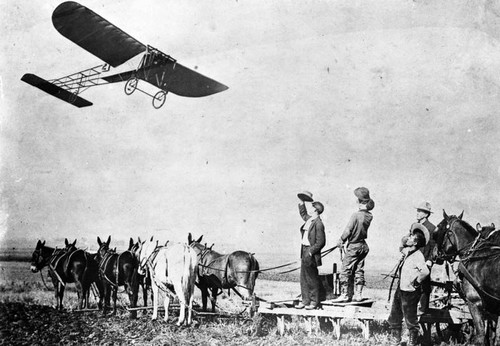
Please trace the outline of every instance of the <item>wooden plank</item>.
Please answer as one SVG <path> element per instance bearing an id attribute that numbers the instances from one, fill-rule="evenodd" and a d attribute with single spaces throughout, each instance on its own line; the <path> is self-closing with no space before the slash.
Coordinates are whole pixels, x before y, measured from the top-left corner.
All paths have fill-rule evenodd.
<path id="1" fill-rule="evenodd" d="M 285 332 L 285 326 L 284 319 L 284 315 L 278 315 L 277 318 L 277 325 L 280 335 L 283 336 Z"/>
<path id="2" fill-rule="evenodd" d="M 355 309 L 347 309 L 342 307 L 319 310 L 310 310 L 286 308 L 282 308 L 278 307 L 273 309 L 267 309 L 263 307 L 259 307 L 258 312 L 265 314 L 285 315 L 298 316 L 314 316 L 336 318 L 368 319 L 369 320 L 387 320 L 390 311 L 369 309 L 368 308 L 362 309 L 359 308 Z"/>
<path id="3" fill-rule="evenodd" d="M 472 319 L 470 313 L 466 311 L 451 310 L 437 309 L 428 309 L 427 313 L 423 314 L 419 316 L 419 323 L 437 323 L 460 324 L 464 323 Z"/>
<path id="4" fill-rule="evenodd" d="M 344 306 L 364 306 L 371 307 L 375 302 L 375 300 L 374 300 L 366 298 L 363 301 L 359 302 L 347 302 L 341 303 L 335 302 L 332 300 L 327 300 L 320 303 L 323 305 Z"/>
<path id="5" fill-rule="evenodd" d="M 370 320 L 360 320 L 362 323 L 362 327 L 363 335 L 366 340 L 368 340 L 370 335 Z"/>
<path id="6" fill-rule="evenodd" d="M 339 340 L 341 335 L 340 328 L 340 326 L 341 318 L 331 318 L 332 324 L 333 324 L 334 332 L 335 335 L 337 340 Z"/>

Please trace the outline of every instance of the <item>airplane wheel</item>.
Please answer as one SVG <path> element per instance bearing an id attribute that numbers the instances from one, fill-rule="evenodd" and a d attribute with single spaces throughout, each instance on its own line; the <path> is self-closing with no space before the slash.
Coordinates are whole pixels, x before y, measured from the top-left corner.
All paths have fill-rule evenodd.
<path id="1" fill-rule="evenodd" d="M 138 83 L 138 79 L 135 77 L 131 77 L 126 83 L 124 89 L 126 95 L 130 95 L 136 90 Z"/>
<path id="2" fill-rule="evenodd" d="M 166 98 L 166 96 L 168 92 L 164 91 L 159 91 L 158 94 L 157 92 L 153 98 L 152 103 L 154 108 L 157 109 L 161 108 L 165 102 Z"/>

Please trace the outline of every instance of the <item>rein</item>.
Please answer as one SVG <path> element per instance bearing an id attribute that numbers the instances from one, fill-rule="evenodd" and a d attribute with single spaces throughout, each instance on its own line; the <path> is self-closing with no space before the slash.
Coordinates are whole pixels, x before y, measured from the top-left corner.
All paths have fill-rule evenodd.
<path id="1" fill-rule="evenodd" d="M 277 269 L 292 265 L 293 264 L 301 262 L 299 261 L 294 261 L 285 264 L 272 267 L 264 269 L 245 271 L 235 271 L 235 273 L 259 273 L 263 272 Z M 320 253 L 322 258 L 324 257 L 335 250 L 338 246 L 337 245 Z M 206 268 L 217 271 L 225 271 L 225 269 L 216 268 L 212 267 L 209 265 L 204 265 L 200 263 L 197 265 Z M 291 272 L 300 269 L 300 267 L 298 267 L 293 269 L 279 273 L 276 274 L 283 274 Z M 203 256 L 205 256 L 210 250 L 206 248 L 203 250 L 207 249 Z M 204 258 L 202 257 L 201 256 L 200 260 Z"/>
<path id="2" fill-rule="evenodd" d="M 467 265 L 474 261 L 484 260 L 497 257 L 500 257 L 500 246 L 492 246 L 487 249 L 493 249 L 497 252 L 479 256 L 474 256 L 475 253 L 484 249 L 483 246 L 487 246 L 487 242 L 481 240 L 481 235 L 478 231 L 478 234 L 473 241 L 470 242 L 461 248 L 456 250 L 456 253 L 451 255 L 454 262 L 458 255 L 459 261 L 458 272 L 470 283 L 479 294 L 483 300 L 486 298 L 491 302 L 492 301 L 496 304 L 500 304 L 500 297 L 492 295 L 485 291 L 477 280 L 470 272 L 467 268 Z M 446 234 L 447 240 L 456 247 L 458 246 L 458 237 L 453 228 L 454 224 L 460 219 L 456 218 L 449 225 Z M 452 243 L 449 233 L 452 233 L 456 241 L 455 243 Z"/>
<path id="3" fill-rule="evenodd" d="M 175 293 L 171 291 L 168 287 L 160 281 L 158 285 L 155 275 L 154 270 L 155 266 L 153 263 L 161 249 L 166 248 L 166 246 L 156 246 L 152 253 L 145 259 L 144 264 L 141 259 L 139 266 L 140 268 L 144 268 L 145 266 L 149 266 L 151 270 L 149 270 L 152 282 L 154 282 L 156 286 L 170 298 L 175 299 L 176 297 Z M 193 309 L 187 304 L 183 303 L 179 299 L 179 303 L 181 303 L 190 311 L 197 314 L 197 311 Z"/>
<path id="4" fill-rule="evenodd" d="M 118 275 L 116 275 L 117 283 L 115 283 L 107 276 L 106 271 L 109 262 L 113 256 L 113 255 L 117 255 L 117 253 L 109 249 L 107 249 L 104 255 L 101 259 L 99 263 L 99 274 L 108 282 L 112 285 L 116 287 L 118 287 Z"/>
<path id="5" fill-rule="evenodd" d="M 60 260 L 67 254 L 67 250 L 66 252 L 65 249 L 58 249 L 56 248 L 52 254 L 52 256 L 51 256 L 48 264 L 49 270 L 51 270 L 55 275 L 60 284 L 64 287 L 66 284 L 59 274 L 56 269 L 58 265 Z"/>
<path id="6" fill-rule="evenodd" d="M 40 272 L 40 273 L 42 281 L 47 290 L 51 290 L 50 289 L 47 285 L 44 279 L 43 274 L 41 269 Z"/>

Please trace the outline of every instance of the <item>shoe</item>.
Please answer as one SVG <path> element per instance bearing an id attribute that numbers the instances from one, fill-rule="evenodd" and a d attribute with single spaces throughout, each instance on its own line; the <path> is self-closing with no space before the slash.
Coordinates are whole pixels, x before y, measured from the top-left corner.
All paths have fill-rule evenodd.
<path id="1" fill-rule="evenodd" d="M 418 330 L 411 330 L 409 333 L 409 340 L 407 345 L 410 346 L 416 346 L 419 344 L 418 339 Z"/>
<path id="2" fill-rule="evenodd" d="M 314 310 L 318 307 L 316 305 L 312 304 L 309 305 L 304 308 L 307 310 Z"/>
<path id="3" fill-rule="evenodd" d="M 302 309 L 306 307 L 306 305 L 302 303 L 300 303 L 294 307 L 297 309 Z"/>
<path id="4" fill-rule="evenodd" d="M 348 283 L 346 282 L 341 282 L 340 293 L 342 294 L 336 298 L 331 301 L 334 303 L 339 303 L 350 302 L 351 300 L 351 298 L 348 293 Z"/>
<path id="5" fill-rule="evenodd" d="M 400 346 L 401 344 L 401 329 L 391 329 L 390 345 L 393 346 Z"/>
<path id="6" fill-rule="evenodd" d="M 350 302 L 351 300 L 351 298 L 345 294 L 341 294 L 340 296 L 332 300 L 332 302 L 337 303 L 341 303 Z"/>
<path id="7" fill-rule="evenodd" d="M 359 302 L 363 301 L 362 294 L 363 289 L 363 285 L 361 285 L 357 284 L 356 287 L 355 293 L 352 299 L 353 302 Z"/>

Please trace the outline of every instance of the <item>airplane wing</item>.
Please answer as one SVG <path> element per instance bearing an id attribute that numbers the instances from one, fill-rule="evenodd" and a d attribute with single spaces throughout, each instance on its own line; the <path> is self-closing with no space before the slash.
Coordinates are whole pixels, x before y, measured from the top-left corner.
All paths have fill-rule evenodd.
<path id="1" fill-rule="evenodd" d="M 54 11 L 52 17 L 53 24 L 57 31 L 70 40 L 107 63 L 113 67 L 117 67 L 133 57 L 145 51 L 147 47 L 91 10 L 84 6 L 72 1 L 68 1 L 60 4 Z"/>
<path id="2" fill-rule="evenodd" d="M 91 106 L 92 103 L 50 82 L 33 74 L 26 73 L 21 79 L 23 81 L 33 86 L 38 88 L 43 91 L 75 106 L 79 108 L 84 107 Z"/>
<path id="3" fill-rule="evenodd" d="M 171 66 L 171 71 L 168 77 L 168 80 L 165 87 L 160 86 L 158 87 L 167 89 L 177 95 L 188 97 L 201 97 L 211 95 L 228 89 L 227 86 L 186 67 L 177 63 Z"/>
<path id="4" fill-rule="evenodd" d="M 201 97 L 211 95 L 229 89 L 225 85 L 177 63 L 169 63 L 156 66 L 143 68 L 137 70 L 133 70 L 101 78 L 110 83 L 114 83 L 126 81 L 131 77 L 136 77 L 145 81 L 161 89 L 175 94 L 180 96 L 189 97 Z"/>

